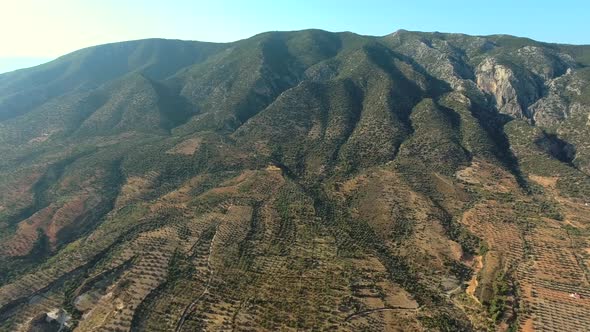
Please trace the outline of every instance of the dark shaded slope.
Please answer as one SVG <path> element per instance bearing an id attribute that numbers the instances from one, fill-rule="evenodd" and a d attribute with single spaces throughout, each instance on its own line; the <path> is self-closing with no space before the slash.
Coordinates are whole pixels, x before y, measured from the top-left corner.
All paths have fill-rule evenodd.
<path id="1" fill-rule="evenodd" d="M 587 246 L 587 197 L 590 184 L 584 170 L 590 160 L 588 82 L 584 47 L 547 44 L 509 36 L 477 36 L 401 31 L 382 37 L 306 30 L 293 32 L 270 32 L 228 44 L 149 40 L 105 45 L 78 51 L 46 65 L 0 76 L 0 224 L 1 238 L 0 305 L 4 309 L 0 329 L 27 328 L 32 318 L 61 306 L 73 314 L 72 324 L 82 331 L 102 329 L 119 330 L 363 330 L 370 329 L 492 331 L 500 326 L 515 329 L 532 322 L 531 313 L 543 312 L 535 297 L 549 303 L 545 292 L 523 297 L 528 289 L 550 289 L 555 294 L 574 291 L 587 292 L 581 255 Z M 572 309 L 567 321 L 586 326 L 587 319 Z M 574 272 L 552 276 L 554 266 Z"/>
<path id="2" fill-rule="evenodd" d="M 233 130 L 273 102 L 282 92 L 299 84 L 305 78 L 305 73 L 310 67 L 334 57 L 340 52 L 345 52 L 362 37 L 326 33 L 322 31 L 309 30 L 300 32 L 277 32 L 261 34 L 247 40 L 236 42 L 233 47 L 203 63 L 192 67 L 179 74 L 175 80 L 182 88 L 181 94 L 201 111 L 202 116 L 194 118 L 181 132 L 194 130 L 211 129 Z"/>
<path id="3" fill-rule="evenodd" d="M 103 45 L 80 50 L 43 65 L 28 69 L 0 75 L 0 120 L 11 118 L 27 112 L 33 108 L 53 98 L 79 89 L 84 90 L 91 89 L 132 72 L 139 72 L 153 79 L 163 79 L 175 73 L 182 68 L 202 61 L 223 49 L 229 46 L 225 44 L 219 44 L 183 41 L 154 39 L 134 41 Z"/>

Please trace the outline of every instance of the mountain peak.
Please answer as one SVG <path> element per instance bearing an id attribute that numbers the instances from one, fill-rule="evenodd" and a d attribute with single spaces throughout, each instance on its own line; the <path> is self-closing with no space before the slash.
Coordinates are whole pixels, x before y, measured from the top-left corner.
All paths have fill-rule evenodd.
<path id="1" fill-rule="evenodd" d="M 587 315 L 590 286 L 587 275 L 590 179 L 590 79 L 588 47 L 544 43 L 506 35 L 481 36 L 400 30 L 382 37 L 312 30 L 269 32 L 231 43 L 152 39 L 106 44 L 77 51 L 40 66 L 0 76 L 0 330 L 152 331 L 237 330 L 326 330 L 483 331 L 527 329 L 540 326 L 555 330 L 590 326 Z"/>

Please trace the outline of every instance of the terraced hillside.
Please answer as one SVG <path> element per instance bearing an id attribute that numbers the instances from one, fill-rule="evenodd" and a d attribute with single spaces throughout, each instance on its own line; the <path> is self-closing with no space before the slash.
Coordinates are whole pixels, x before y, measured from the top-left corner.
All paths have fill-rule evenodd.
<path id="1" fill-rule="evenodd" d="M 557 45 L 504 35 L 480 37 L 465 35 L 400 31 L 381 37 L 307 30 L 266 33 L 233 43 L 220 44 L 153 39 L 97 46 L 71 53 L 45 65 L 0 75 L 0 331 L 285 331 L 306 330 L 369 331 L 590 331 L 590 150 L 590 46 Z"/>

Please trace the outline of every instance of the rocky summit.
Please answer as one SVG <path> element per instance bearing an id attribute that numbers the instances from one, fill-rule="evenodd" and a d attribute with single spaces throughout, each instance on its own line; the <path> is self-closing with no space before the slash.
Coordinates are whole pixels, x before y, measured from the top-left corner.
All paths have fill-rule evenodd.
<path id="1" fill-rule="evenodd" d="M 480 36 L 400 31 L 381 37 L 307 30 L 292 32 L 269 32 L 228 44 L 156 39 L 109 44 L 83 49 L 43 65 L 0 75 L 0 331 L 590 331 L 590 46 L 551 44 L 505 35 Z"/>

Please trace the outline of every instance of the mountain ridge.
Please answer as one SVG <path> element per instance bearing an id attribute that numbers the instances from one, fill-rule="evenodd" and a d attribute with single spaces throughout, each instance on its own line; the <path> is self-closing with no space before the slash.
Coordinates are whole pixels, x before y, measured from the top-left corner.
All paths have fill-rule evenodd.
<path id="1" fill-rule="evenodd" d="M 229 44 L 155 39 L 109 44 L 81 50 L 35 68 L 0 75 L 0 205 L 0 330 L 54 330 L 57 322 L 45 319 L 58 311 L 71 330 L 264 330 L 301 329 L 306 330 L 479 331 L 590 327 L 582 312 L 590 308 L 589 205 L 590 185 L 590 75 L 587 46 L 549 44 L 505 35 L 482 36 L 404 31 L 377 37 L 315 30 L 268 32 Z M 572 293 L 583 294 L 579 302 L 568 296 Z"/>

